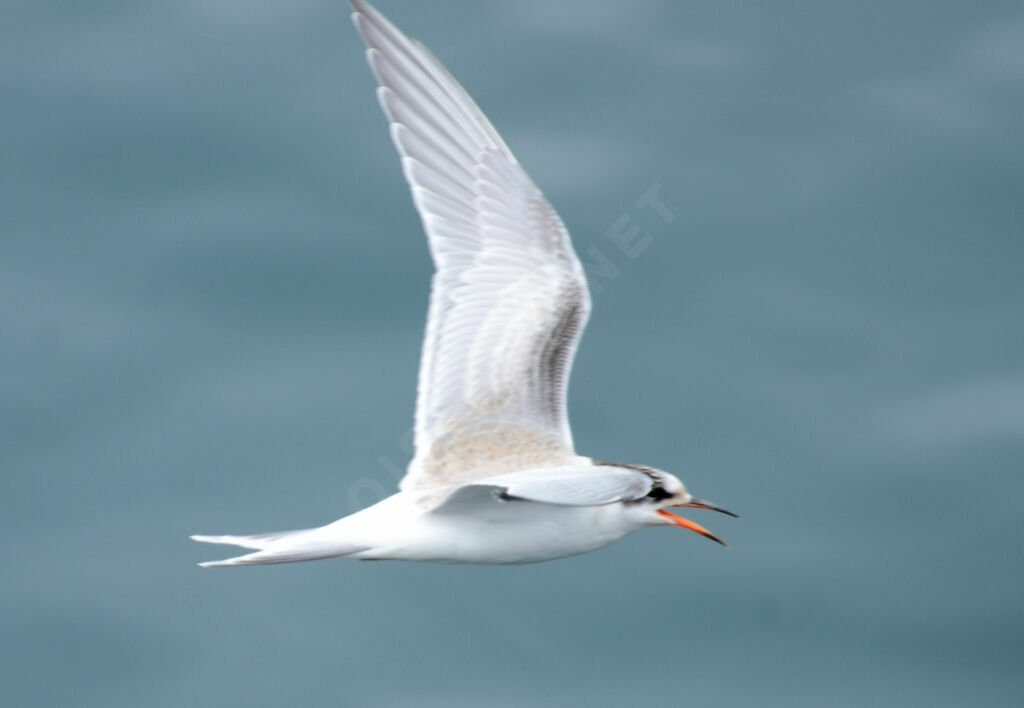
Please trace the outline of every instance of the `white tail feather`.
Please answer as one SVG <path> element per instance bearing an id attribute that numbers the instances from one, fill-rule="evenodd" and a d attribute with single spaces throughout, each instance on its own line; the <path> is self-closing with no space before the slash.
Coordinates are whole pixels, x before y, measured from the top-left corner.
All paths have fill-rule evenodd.
<path id="1" fill-rule="evenodd" d="M 190 539 L 200 542 L 233 545 L 256 550 L 256 552 L 222 560 L 199 563 L 200 567 L 213 567 L 283 563 L 320 559 L 350 555 L 366 549 L 365 547 L 342 543 L 315 533 L 319 529 L 306 529 L 302 530 L 246 535 L 192 535 Z"/>

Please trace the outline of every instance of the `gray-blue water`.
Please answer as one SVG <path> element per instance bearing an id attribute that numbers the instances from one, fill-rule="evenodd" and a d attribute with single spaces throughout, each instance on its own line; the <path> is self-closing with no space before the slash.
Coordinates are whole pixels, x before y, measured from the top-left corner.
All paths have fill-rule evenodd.
<path id="1" fill-rule="evenodd" d="M 208 571 L 194 565 L 232 550 L 187 542 L 189 532 L 259 532 L 325 523 L 389 490 L 405 461 L 430 266 L 424 240 L 375 100 L 361 45 L 341 0 L 183 0 L 176 2 L 13 0 L 5 4 L 0 41 L 0 493 L 3 704 L 13 706 L 867 706 L 1018 706 L 1024 698 L 1024 16 L 1019 2 L 766 3 L 521 1 L 420 3 L 380 0 L 383 12 L 434 49 L 474 94 L 563 217 L 592 273 L 595 310 L 572 377 L 572 417 L 579 450 L 603 459 L 651 463 L 680 475 L 695 493 L 742 513 L 742 520 L 695 513 L 733 546 L 729 550 L 673 529 L 651 529 L 591 555 L 526 567 L 472 567 L 331 562 Z M 634 203 L 655 183 L 673 220 Z M 607 233 L 630 225 L 643 230 L 628 254 Z"/>

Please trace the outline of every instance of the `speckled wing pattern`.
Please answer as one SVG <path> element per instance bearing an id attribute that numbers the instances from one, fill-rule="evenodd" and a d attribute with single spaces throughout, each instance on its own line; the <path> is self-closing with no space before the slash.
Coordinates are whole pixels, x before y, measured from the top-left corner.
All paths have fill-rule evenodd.
<path id="1" fill-rule="evenodd" d="M 422 45 L 409 39 L 364 1 L 354 0 L 353 22 L 367 44 L 367 59 L 380 85 L 377 92 L 427 237 L 435 268 L 419 376 L 415 426 L 416 453 L 400 486 L 403 490 L 449 486 L 528 467 L 577 464 L 566 412 L 566 388 L 572 360 L 591 306 L 584 273 L 561 220 L 466 91 Z"/>

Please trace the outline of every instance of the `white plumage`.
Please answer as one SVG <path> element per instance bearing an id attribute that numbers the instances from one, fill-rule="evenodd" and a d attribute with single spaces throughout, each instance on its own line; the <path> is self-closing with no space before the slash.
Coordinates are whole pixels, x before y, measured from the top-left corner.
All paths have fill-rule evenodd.
<path id="1" fill-rule="evenodd" d="M 594 550 L 646 525 L 678 525 L 712 536 L 698 525 L 664 511 L 666 506 L 718 507 L 693 499 L 673 475 L 648 467 L 599 463 L 575 453 L 566 408 L 566 390 L 573 357 L 591 308 L 584 272 L 561 220 L 469 95 L 423 45 L 409 39 L 364 0 L 353 0 L 353 22 L 367 45 L 366 57 L 379 83 L 377 93 L 427 238 L 435 268 L 419 375 L 415 422 L 415 453 L 397 494 L 367 509 L 317 529 L 245 536 L 193 536 L 194 540 L 256 548 L 256 553 L 206 565 L 248 565 L 334 557 L 492 563 L 531 562 Z"/>
<path id="2" fill-rule="evenodd" d="M 416 454 L 400 487 L 404 490 L 469 480 L 483 468 L 511 470 L 530 465 L 569 463 L 575 458 L 564 401 L 571 360 L 591 306 L 585 278 L 562 222 L 469 95 L 423 46 L 411 41 L 366 3 L 356 3 L 353 21 L 368 46 L 366 57 L 380 85 L 377 92 L 427 237 L 436 269 L 421 363 L 415 427 Z"/>

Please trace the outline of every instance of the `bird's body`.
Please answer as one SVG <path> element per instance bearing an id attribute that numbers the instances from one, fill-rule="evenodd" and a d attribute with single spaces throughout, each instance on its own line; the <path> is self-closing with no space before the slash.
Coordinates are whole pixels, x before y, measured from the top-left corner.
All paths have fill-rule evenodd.
<path id="1" fill-rule="evenodd" d="M 723 510 L 692 497 L 676 477 L 651 467 L 599 462 L 575 453 L 566 408 L 568 373 L 591 306 L 584 273 L 561 220 L 469 95 L 422 45 L 407 38 L 364 0 L 352 0 L 354 23 L 368 45 L 367 58 L 379 82 L 378 94 L 426 233 L 436 268 L 419 375 L 415 433 L 416 453 L 397 493 L 370 507 L 316 529 L 242 536 L 192 536 L 197 541 L 232 544 L 255 550 L 244 556 L 200 565 L 250 565 L 337 557 L 471 563 L 521 563 L 542 561 L 595 550 L 645 526 L 675 524 L 715 538 L 697 524 L 665 511 L 669 505 Z"/>
<path id="2" fill-rule="evenodd" d="M 644 493 L 636 499 L 611 500 L 625 492 L 634 497 L 642 490 L 662 489 L 646 472 L 623 467 L 599 466 L 607 472 L 593 472 L 598 467 L 589 463 L 575 468 L 544 468 L 521 471 L 467 485 L 424 491 L 401 491 L 365 509 L 316 529 L 252 536 L 198 536 L 196 540 L 217 543 L 230 543 L 258 549 L 258 553 L 225 562 L 229 564 L 256 564 L 342 555 L 352 559 L 497 564 L 538 562 L 588 552 L 607 545 L 651 523 L 649 504 Z M 607 487 L 598 487 L 599 497 L 591 498 L 592 490 L 575 491 L 563 483 L 570 476 L 581 477 L 584 484 L 590 483 L 587 474 L 601 476 Z M 537 484 L 537 489 L 517 489 L 516 480 Z M 533 502 L 522 494 L 550 500 Z"/>
<path id="3" fill-rule="evenodd" d="M 267 547 L 271 553 L 280 553 L 288 549 L 321 548 L 328 552 L 339 551 L 348 558 L 362 560 L 399 560 L 433 562 L 490 564 L 532 563 L 588 552 L 612 543 L 640 526 L 630 521 L 620 508 L 609 505 L 562 508 L 549 504 L 513 502 L 517 508 L 507 521 L 474 514 L 435 515 L 417 507 L 410 494 L 399 492 L 376 504 L 326 526 L 297 533 Z"/>

